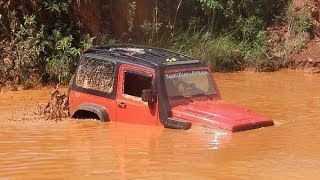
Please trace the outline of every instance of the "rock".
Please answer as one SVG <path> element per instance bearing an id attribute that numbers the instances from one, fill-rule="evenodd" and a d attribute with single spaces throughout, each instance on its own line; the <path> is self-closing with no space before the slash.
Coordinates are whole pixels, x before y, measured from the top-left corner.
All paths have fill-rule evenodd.
<path id="1" fill-rule="evenodd" d="M 312 72 L 313 74 L 320 73 L 320 69 L 314 69 Z"/>
<path id="2" fill-rule="evenodd" d="M 318 68 L 313 68 L 315 67 L 304 70 L 304 72 L 311 74 L 313 74 L 320 73 L 320 69 Z"/>
<path id="3" fill-rule="evenodd" d="M 17 91 L 22 91 L 23 89 L 23 87 L 19 86 L 17 87 Z"/>
<path id="4" fill-rule="evenodd" d="M 4 64 L 7 65 L 12 66 L 13 64 L 13 60 L 10 58 L 7 57 L 3 59 Z"/>

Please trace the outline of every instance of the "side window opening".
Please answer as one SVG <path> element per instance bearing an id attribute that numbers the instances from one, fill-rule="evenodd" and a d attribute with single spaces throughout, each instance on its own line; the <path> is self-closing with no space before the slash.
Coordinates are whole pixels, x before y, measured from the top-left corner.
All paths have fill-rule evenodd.
<path id="1" fill-rule="evenodd" d="M 124 94 L 125 94 L 137 97 L 141 97 L 142 95 L 142 91 L 145 89 L 151 89 L 152 85 L 152 76 L 142 75 L 130 72 L 125 72 L 124 84 L 124 88 L 123 90 Z"/>
<path id="2" fill-rule="evenodd" d="M 76 79 L 76 84 L 81 87 L 88 89 L 96 90 L 108 93 L 112 93 L 114 89 L 115 67 L 115 63 L 110 61 L 94 59 L 92 58 L 85 58 L 80 64 L 78 68 Z"/>

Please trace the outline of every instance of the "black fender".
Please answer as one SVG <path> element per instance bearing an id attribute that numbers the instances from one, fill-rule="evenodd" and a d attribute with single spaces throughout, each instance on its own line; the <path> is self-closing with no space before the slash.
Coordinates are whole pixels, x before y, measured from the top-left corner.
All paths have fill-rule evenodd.
<path id="1" fill-rule="evenodd" d="M 108 113 L 107 109 L 99 105 L 90 103 L 85 103 L 83 104 L 82 104 L 76 107 L 72 113 L 71 111 L 71 117 L 73 117 L 76 112 L 80 110 L 83 110 L 91 112 L 96 114 L 102 122 L 110 121 L 109 113 Z"/>

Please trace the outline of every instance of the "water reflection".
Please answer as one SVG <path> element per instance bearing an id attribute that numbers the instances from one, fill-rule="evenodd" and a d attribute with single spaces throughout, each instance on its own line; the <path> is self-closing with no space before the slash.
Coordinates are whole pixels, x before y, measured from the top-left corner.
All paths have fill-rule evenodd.
<path id="1" fill-rule="evenodd" d="M 218 129 L 213 128 L 203 125 L 193 125 L 192 130 L 193 132 L 194 130 L 193 135 L 196 134 L 200 137 L 199 139 L 206 137 L 203 143 L 207 149 L 217 150 L 218 149 L 229 143 L 231 143 L 232 137 L 232 133 Z"/>
<path id="2" fill-rule="evenodd" d="M 214 135 L 214 137 L 212 141 L 208 143 L 210 144 L 209 145 L 208 149 L 219 149 L 219 146 L 222 144 L 227 142 L 231 140 L 231 135 L 225 132 L 215 132 Z"/>

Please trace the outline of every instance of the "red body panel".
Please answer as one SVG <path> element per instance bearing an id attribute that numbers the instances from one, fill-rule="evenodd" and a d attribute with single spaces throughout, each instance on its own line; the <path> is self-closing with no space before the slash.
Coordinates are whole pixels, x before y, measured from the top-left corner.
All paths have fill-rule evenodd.
<path id="1" fill-rule="evenodd" d="M 93 95 L 76 91 L 70 90 L 69 95 L 69 104 L 70 114 L 73 114 L 77 107 L 82 104 L 87 103 L 91 103 L 99 105 L 106 108 L 109 114 L 110 120 L 112 121 L 116 121 L 117 117 L 116 112 L 116 100 L 111 99 Z"/>
<path id="2" fill-rule="evenodd" d="M 154 77 L 154 70 L 145 68 L 138 67 L 130 65 L 122 65 L 119 69 L 118 83 L 117 94 L 117 117 L 118 121 L 137 124 L 152 125 L 158 125 L 158 103 L 156 103 L 153 107 L 149 107 L 147 102 L 143 102 L 141 98 L 136 97 L 124 94 L 123 95 L 124 76 L 124 72 L 127 70 L 133 71 L 140 72 L 147 74 Z"/>
<path id="3" fill-rule="evenodd" d="M 173 117 L 187 120 L 192 122 L 204 124 L 224 129 L 231 131 L 236 131 L 240 130 L 251 129 L 255 127 L 261 127 L 266 126 L 273 125 L 273 121 L 256 113 L 249 110 L 244 109 L 234 105 L 226 103 L 220 100 L 216 101 L 207 99 L 208 100 L 195 100 L 191 103 L 190 101 L 186 100 L 179 100 L 180 102 L 171 101 Z"/>

